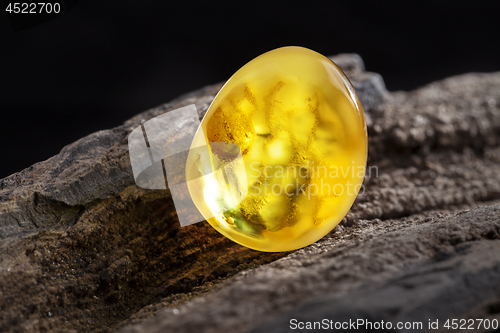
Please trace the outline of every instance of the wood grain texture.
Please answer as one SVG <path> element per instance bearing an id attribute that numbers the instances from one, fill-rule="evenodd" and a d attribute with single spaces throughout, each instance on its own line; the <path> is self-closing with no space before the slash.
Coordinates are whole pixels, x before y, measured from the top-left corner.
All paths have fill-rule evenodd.
<path id="1" fill-rule="evenodd" d="M 325 238 L 306 248 L 290 253 L 260 253 L 236 245 L 219 234 L 205 222 L 180 229 L 169 191 L 139 189 L 133 182 L 127 147 L 127 136 L 141 122 L 173 109 L 195 103 L 201 118 L 222 84 L 216 84 L 182 96 L 171 102 L 139 114 L 119 127 L 92 134 L 62 149 L 59 154 L 0 181 L 0 331 L 5 332 L 223 332 L 286 332 L 287 318 L 300 315 L 311 320 L 323 316 L 410 319 L 453 316 L 494 316 L 500 300 L 500 290 L 491 283 L 500 279 L 499 261 L 500 139 L 500 73 L 463 75 L 436 82 L 411 92 L 388 93 L 379 74 L 365 72 L 361 57 L 354 55 L 341 55 L 333 58 L 345 71 L 359 93 L 365 109 L 369 135 L 369 165 L 377 168 L 365 181 L 365 190 L 358 198 L 344 221 Z M 444 307 L 445 302 L 456 302 L 457 307 Z M 437 296 L 453 295 L 438 302 Z"/>

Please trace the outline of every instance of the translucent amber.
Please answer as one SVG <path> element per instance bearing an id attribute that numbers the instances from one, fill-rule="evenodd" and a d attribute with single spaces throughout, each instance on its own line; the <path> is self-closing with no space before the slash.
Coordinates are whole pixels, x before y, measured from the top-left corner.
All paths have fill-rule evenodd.
<path id="1" fill-rule="evenodd" d="M 367 156 L 367 135 L 363 109 L 351 84 L 345 75 L 332 61 L 318 53 L 302 47 L 283 47 L 266 53 L 247 63 L 229 79 L 211 104 L 193 141 L 193 147 L 219 142 L 234 143 L 225 148 L 213 145 L 210 156 L 196 155 L 196 149 L 191 150 L 186 169 L 187 179 L 199 178 L 226 165 L 241 152 L 245 168 L 231 169 L 237 183 L 207 181 L 200 186 L 188 185 L 194 203 L 210 224 L 223 235 L 240 244 L 256 250 L 273 252 L 292 250 L 306 246 L 322 238 L 340 222 L 349 210 L 362 186 Z M 232 193 L 225 187 L 234 186 L 242 197 L 236 201 L 220 193 Z"/>

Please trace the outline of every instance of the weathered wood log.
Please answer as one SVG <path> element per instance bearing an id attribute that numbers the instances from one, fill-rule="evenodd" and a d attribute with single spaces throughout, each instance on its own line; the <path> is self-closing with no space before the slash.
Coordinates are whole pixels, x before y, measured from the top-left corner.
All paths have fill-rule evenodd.
<path id="1" fill-rule="evenodd" d="M 483 259 L 471 281 L 500 277 L 498 266 L 498 206 L 490 206 L 459 213 L 465 209 L 492 204 L 500 200 L 500 74 L 469 74 L 440 81 L 412 92 L 387 93 L 380 75 L 365 72 L 361 58 L 355 55 L 342 55 L 335 58 L 356 87 L 365 108 L 369 134 L 369 171 L 363 191 L 343 223 L 324 239 L 305 249 L 289 253 L 261 253 L 241 247 L 224 238 L 204 222 L 182 228 L 178 224 L 169 191 L 139 189 L 133 182 L 127 147 L 127 135 L 141 122 L 173 109 L 194 103 L 202 117 L 221 85 L 210 86 L 138 115 L 116 128 L 92 134 L 66 147 L 57 155 L 0 181 L 0 331 L 13 332 L 73 331 L 77 332 L 115 330 L 156 332 L 173 331 L 180 332 L 263 331 L 281 331 L 284 318 L 301 312 L 304 300 L 316 309 L 339 309 L 339 316 L 353 316 L 371 309 L 364 306 L 380 297 L 389 297 L 393 281 L 405 281 L 424 272 L 453 276 L 449 283 L 443 276 L 440 292 L 462 290 L 469 271 L 435 264 L 441 253 L 451 253 L 444 263 L 456 261 L 469 265 L 486 252 L 493 254 Z M 401 317 L 385 310 L 390 304 L 372 308 L 373 318 L 420 318 L 430 309 L 433 298 L 422 296 L 422 311 L 404 301 L 428 292 L 433 279 L 414 283 L 416 292 L 393 299 Z M 494 288 L 487 296 L 474 298 L 473 293 L 483 295 L 489 283 L 463 293 L 463 302 L 483 315 L 500 300 L 500 292 Z M 473 312 L 463 308 L 440 312 L 435 316 L 469 315 Z M 358 299 L 347 307 L 345 297 Z M 304 318 L 319 318 L 306 310 Z M 253 269 L 284 257 L 273 264 Z M 156 313 L 155 320 L 145 320 Z"/>

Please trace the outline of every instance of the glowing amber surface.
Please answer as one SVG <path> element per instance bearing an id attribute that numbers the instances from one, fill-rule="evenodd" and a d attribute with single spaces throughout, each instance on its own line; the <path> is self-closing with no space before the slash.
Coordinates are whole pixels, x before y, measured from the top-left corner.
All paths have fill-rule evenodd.
<path id="1" fill-rule="evenodd" d="M 247 247 L 262 251 L 285 251 L 304 247 L 320 239 L 335 227 L 347 213 L 361 188 L 366 165 L 367 151 L 367 133 L 362 107 L 351 84 L 344 74 L 331 60 L 309 49 L 298 47 L 283 47 L 266 53 L 249 62 L 234 74 L 220 91 L 209 108 L 193 141 L 193 147 L 214 142 L 232 142 L 240 147 L 245 168 L 235 170 L 239 185 L 246 184 L 248 192 L 241 202 L 228 203 L 214 200 L 223 190 L 212 181 L 196 187 L 188 186 L 192 198 L 197 207 L 215 229 L 232 240 Z M 212 149 L 212 157 L 189 156 L 186 171 L 188 179 L 203 176 L 208 169 L 216 169 L 228 163 L 239 152 L 221 149 Z M 222 211 L 220 205 L 226 205 Z"/>

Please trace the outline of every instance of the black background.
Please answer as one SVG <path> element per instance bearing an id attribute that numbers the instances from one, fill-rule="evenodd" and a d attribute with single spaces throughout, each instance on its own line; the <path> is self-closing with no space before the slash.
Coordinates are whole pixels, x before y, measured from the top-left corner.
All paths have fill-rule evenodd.
<path id="1" fill-rule="evenodd" d="M 116 126 L 137 113 L 166 102 L 181 94 L 228 78 L 244 64 L 260 54 L 280 46 L 295 45 L 307 47 L 326 55 L 355 51 L 363 57 L 367 70 L 382 74 L 389 90 L 410 90 L 435 80 L 472 71 L 489 72 L 500 70 L 500 7 L 498 1 L 375 1 L 271 2 L 239 1 L 183 2 L 152 0 L 109 0 L 105 1 L 73 0 L 76 4 L 71 10 L 49 22 L 16 32 L 4 11 L 6 2 L 2 3 L 0 18 L 0 178 L 54 155 L 64 146 L 92 132 Z"/>

